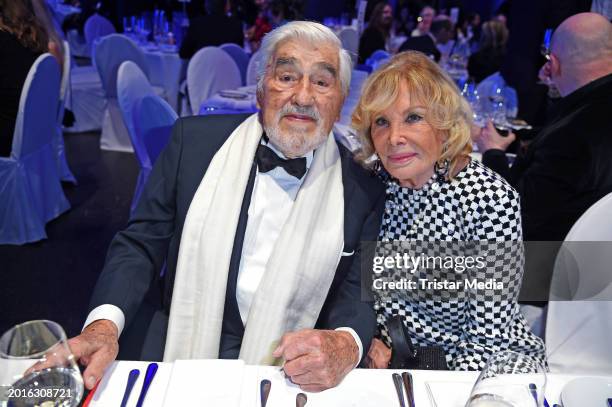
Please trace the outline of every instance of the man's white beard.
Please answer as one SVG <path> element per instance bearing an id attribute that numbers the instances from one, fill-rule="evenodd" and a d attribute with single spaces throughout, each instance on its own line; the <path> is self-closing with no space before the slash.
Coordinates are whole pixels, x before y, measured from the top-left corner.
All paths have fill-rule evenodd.
<path id="1" fill-rule="evenodd" d="M 283 109 L 278 113 L 274 120 L 274 124 L 270 126 L 263 126 L 266 134 L 272 143 L 288 158 L 301 157 L 321 146 L 326 141 L 329 134 L 324 131 L 322 127 L 322 121 L 317 112 L 316 113 L 317 126 L 312 136 L 303 131 L 298 130 L 282 132 L 280 128 L 280 120 L 289 110 L 294 111 L 288 107 L 287 110 Z"/>

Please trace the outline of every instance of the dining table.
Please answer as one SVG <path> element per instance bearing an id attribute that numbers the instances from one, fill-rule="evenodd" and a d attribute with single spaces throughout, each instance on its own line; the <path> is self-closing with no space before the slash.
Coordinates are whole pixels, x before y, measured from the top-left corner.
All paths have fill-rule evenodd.
<path id="1" fill-rule="evenodd" d="M 278 366 L 247 365 L 242 360 L 178 360 L 172 363 L 157 362 L 157 371 L 144 400 L 143 407 L 190 406 L 261 407 L 262 383 L 265 379 L 270 383 L 267 407 L 295 406 L 296 397 L 300 392 L 306 395 L 307 407 L 326 406 L 395 407 L 400 406 L 392 375 L 407 370 L 373 369 L 355 369 L 348 374 L 337 387 L 315 393 L 303 391 L 288 378 Z M 464 407 L 480 372 L 421 370 L 409 370 L 413 380 L 414 407 Z M 151 362 L 133 361 L 116 361 L 106 371 L 91 399 L 89 407 L 119 406 L 125 394 L 126 384 L 131 371 L 138 368 L 140 374 L 127 400 L 126 407 L 135 407 L 143 386 L 145 372 Z M 560 404 L 561 393 L 565 386 L 573 380 L 583 377 L 579 375 L 548 373 L 545 389 L 546 398 L 549 405 Z M 593 376 L 599 380 L 612 381 L 611 376 Z M 524 381 L 531 380 L 527 373 Z"/>

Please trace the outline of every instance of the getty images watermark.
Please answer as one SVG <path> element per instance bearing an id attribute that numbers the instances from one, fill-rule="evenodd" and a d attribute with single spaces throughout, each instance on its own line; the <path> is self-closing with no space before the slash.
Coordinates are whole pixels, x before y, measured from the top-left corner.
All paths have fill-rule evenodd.
<path id="1" fill-rule="evenodd" d="M 362 267 L 362 281 L 366 281 L 367 286 L 362 286 L 364 295 L 366 290 L 380 298 L 400 296 L 417 301 L 464 299 L 468 296 L 482 296 L 484 300 L 501 301 L 514 299 L 520 290 L 524 261 L 521 242 L 421 242 L 392 241 L 388 242 L 370 242 L 361 248 L 364 252 Z"/>
<path id="2" fill-rule="evenodd" d="M 610 279 L 612 242 L 496 241 L 391 241 L 387 242 L 361 242 L 361 262 L 362 300 L 372 301 L 372 295 L 382 300 L 400 296 L 405 300 L 424 301 L 466 300 L 539 302 L 546 301 L 612 301 L 612 284 Z"/>
<path id="3" fill-rule="evenodd" d="M 429 256 L 422 254 L 415 256 L 405 253 L 397 253 L 393 256 L 374 256 L 372 270 L 378 278 L 373 279 L 372 288 L 376 290 L 459 290 L 463 289 L 484 290 L 503 290 L 504 282 L 490 277 L 484 281 L 477 280 L 472 272 L 470 277 L 466 272 L 474 269 L 483 270 L 487 265 L 486 258 L 482 256 Z M 447 275 L 445 279 L 439 280 L 435 278 L 414 278 L 414 275 L 420 276 L 426 270 L 445 270 Z M 388 270 L 395 270 L 402 274 L 410 274 L 412 278 L 401 277 L 397 280 L 388 281 L 384 273 Z M 457 275 L 465 275 L 464 279 L 457 279 Z M 447 278 L 453 272 L 453 278 Z"/>

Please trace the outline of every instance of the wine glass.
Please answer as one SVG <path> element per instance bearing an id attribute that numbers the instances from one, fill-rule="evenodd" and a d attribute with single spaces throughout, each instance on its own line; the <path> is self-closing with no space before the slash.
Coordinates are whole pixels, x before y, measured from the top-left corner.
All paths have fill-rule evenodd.
<path id="1" fill-rule="evenodd" d="M 75 359 L 68 345 L 65 332 L 59 324 L 46 320 L 36 320 L 17 325 L 6 332 L 0 338 L 0 406 L 5 407 L 47 406 L 74 407 L 78 405 L 83 395 L 83 380 Z"/>
<path id="2" fill-rule="evenodd" d="M 530 356 L 511 351 L 502 351 L 492 355 L 481 372 L 473 388 L 466 407 L 543 407 L 546 382 L 546 375 L 545 370 L 540 361 Z"/>

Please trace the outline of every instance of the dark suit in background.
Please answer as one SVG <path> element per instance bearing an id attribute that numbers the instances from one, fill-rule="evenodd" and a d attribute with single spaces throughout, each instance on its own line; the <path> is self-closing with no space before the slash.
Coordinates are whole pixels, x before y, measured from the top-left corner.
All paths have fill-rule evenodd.
<path id="1" fill-rule="evenodd" d="M 531 143 L 524 155 L 518 157 L 510 169 L 505 154 L 502 150 L 487 150 L 483 156 L 483 163 L 503 176 L 518 190 L 521 198 L 524 240 L 537 241 L 563 241 L 572 226 L 585 211 L 598 200 L 612 191 L 612 121 L 609 116 L 612 111 L 612 75 L 608 75 L 580 88 L 557 102 L 552 119 Z"/>
<path id="2" fill-rule="evenodd" d="M 16 36 L 4 30 L 0 30 L 0 147 L 0 156 L 9 156 L 11 152 L 16 119 L 17 117 L 22 89 L 30 69 L 32 65 L 40 53 L 23 46 Z"/>
<path id="3" fill-rule="evenodd" d="M 163 352 L 181 235 L 186 215 L 194 195 L 214 155 L 233 131 L 246 117 L 242 115 L 222 116 L 204 116 L 181 119 L 175 125 L 170 143 L 158 159 L 134 214 L 130 220 L 127 229 L 118 233 L 111 243 L 105 266 L 93 294 L 90 310 L 102 304 L 114 304 L 125 313 L 126 329 L 121 338 L 121 359 L 161 360 Z M 375 241 L 378 235 L 385 197 L 383 186 L 377 178 L 371 176 L 353 160 L 349 152 L 339 144 L 344 192 L 344 253 L 355 253 L 341 258 L 327 298 L 315 328 L 330 329 L 341 327 L 352 327 L 362 340 L 365 356 L 376 327 L 375 318 L 371 303 L 361 302 L 360 255 L 360 241 Z M 220 351 L 220 358 L 234 358 L 238 356 L 244 330 L 236 301 L 236 286 L 243 240 L 248 218 L 248 209 L 257 167 L 254 163 L 246 190 L 236 233 L 228 278 Z M 158 274 L 165 262 L 165 275 L 161 279 Z M 143 307 L 145 296 L 149 297 Z"/>
<path id="4" fill-rule="evenodd" d="M 181 45 L 179 53 L 180 57 L 184 59 L 189 59 L 199 50 L 207 46 L 218 46 L 227 43 L 234 43 L 242 47 L 244 43 L 244 36 L 242 27 L 242 23 L 238 19 L 221 14 L 216 14 L 212 15 L 207 15 L 194 18 L 191 22 L 185 37 Z"/>
<path id="5" fill-rule="evenodd" d="M 423 35 L 421 36 L 411 37 L 406 40 L 400 47 L 398 52 L 408 51 L 409 50 L 418 51 L 423 53 L 437 62 L 441 59 L 441 54 L 439 50 L 438 50 L 434 41 L 430 35 Z"/>
<path id="6" fill-rule="evenodd" d="M 385 50 L 386 47 L 385 42 L 385 38 L 382 32 L 378 29 L 374 27 L 369 27 L 364 30 L 360 39 L 359 45 L 358 56 L 358 63 L 364 64 L 369 57 L 377 50 Z"/>

